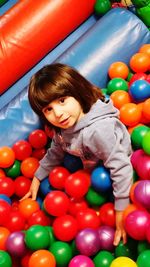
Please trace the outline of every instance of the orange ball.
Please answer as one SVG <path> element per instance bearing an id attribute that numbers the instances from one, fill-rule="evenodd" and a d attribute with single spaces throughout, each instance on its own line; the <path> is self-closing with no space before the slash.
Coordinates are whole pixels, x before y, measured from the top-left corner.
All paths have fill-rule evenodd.
<path id="1" fill-rule="evenodd" d="M 111 64 L 108 70 L 108 74 L 111 79 L 116 78 L 121 78 L 126 79 L 129 73 L 129 69 L 127 65 L 123 62 L 117 61 L 119 62 L 115 62 Z"/>
<path id="2" fill-rule="evenodd" d="M 145 44 L 141 46 L 139 50 L 140 53 L 145 53 L 150 56 L 150 44 Z"/>
<path id="3" fill-rule="evenodd" d="M 150 66 L 150 58 L 147 54 L 143 53 L 137 53 L 133 55 L 130 60 L 130 68 L 135 72 L 147 72 L 149 70 Z"/>
<path id="4" fill-rule="evenodd" d="M 47 250 L 38 250 L 34 252 L 30 257 L 28 266 L 31 267 L 54 267 L 56 266 L 56 262 L 55 258 L 53 254 Z"/>
<path id="5" fill-rule="evenodd" d="M 142 112 L 144 116 L 147 120 L 148 121 L 150 122 L 150 98 L 148 98 L 148 99 L 144 101 L 143 105 Z"/>
<path id="6" fill-rule="evenodd" d="M 121 90 L 117 90 L 113 92 L 110 97 L 112 99 L 113 103 L 116 108 L 120 109 L 124 104 L 129 103 L 131 102 L 131 98 L 128 92 Z"/>
<path id="7" fill-rule="evenodd" d="M 135 204 L 137 204 L 137 203 L 134 197 L 134 192 L 135 188 L 140 181 L 137 181 L 134 183 L 133 184 L 131 187 L 130 192 L 130 197 L 131 201 Z"/>
<path id="8" fill-rule="evenodd" d="M 146 123 L 147 125 L 150 121 L 150 116 L 148 120 L 147 116 L 146 118 L 143 112 L 144 102 L 139 103 L 137 104 L 139 109 L 141 110 L 141 118 L 140 122 L 145 125 Z M 149 107 L 149 102 L 148 104 L 148 109 Z"/>
<path id="9" fill-rule="evenodd" d="M 138 207 L 134 204 L 129 204 L 126 208 L 123 213 L 123 220 L 125 223 L 126 218 L 128 215 L 129 214 L 133 211 L 136 210 L 138 210 Z"/>
<path id="10" fill-rule="evenodd" d="M 15 155 L 14 151 L 9 147 L 5 146 L 3 147 L 1 147 L 0 150 L 0 168 L 6 168 L 11 166 L 11 164 L 12 166 L 15 160 Z"/>
<path id="11" fill-rule="evenodd" d="M 20 212 L 23 216 L 24 218 L 28 219 L 32 214 L 40 209 L 40 207 L 37 201 L 30 199 L 32 198 L 28 198 L 23 200 L 19 203 L 18 208 Z"/>
<path id="12" fill-rule="evenodd" d="M 6 175 L 3 169 L 0 169 L 0 178 L 2 178 L 6 177 Z"/>
<path id="13" fill-rule="evenodd" d="M 9 235 L 10 235 L 10 231 L 6 228 L 4 227 L 0 227 L 0 250 L 6 250 L 6 246 L 4 245 L 6 245 L 6 241 Z"/>
<path id="14" fill-rule="evenodd" d="M 39 162 L 37 158 L 31 157 L 30 157 L 26 158 L 26 159 L 22 161 L 21 166 L 21 171 L 23 175 L 24 176 L 28 178 L 33 178 L 34 174 L 37 169 L 39 165 Z"/>
<path id="15" fill-rule="evenodd" d="M 123 105 L 120 110 L 120 119 L 122 122 L 123 123 L 127 126 L 133 126 L 137 125 L 140 121 L 141 117 L 141 111 L 136 104 L 132 103 L 128 103 L 124 105 Z"/>

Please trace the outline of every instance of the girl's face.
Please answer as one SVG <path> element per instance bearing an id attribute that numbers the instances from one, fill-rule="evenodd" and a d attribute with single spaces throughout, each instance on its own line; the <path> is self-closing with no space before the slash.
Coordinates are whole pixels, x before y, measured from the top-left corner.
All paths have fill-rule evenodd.
<path id="1" fill-rule="evenodd" d="M 60 97 L 60 98 L 55 100 L 50 103 L 45 107 L 44 107 L 42 111 L 46 119 L 53 125 L 60 128 L 66 129 L 71 127 L 83 117 L 84 115 L 82 108 L 80 104 L 74 97 L 67 96 L 65 97 Z"/>

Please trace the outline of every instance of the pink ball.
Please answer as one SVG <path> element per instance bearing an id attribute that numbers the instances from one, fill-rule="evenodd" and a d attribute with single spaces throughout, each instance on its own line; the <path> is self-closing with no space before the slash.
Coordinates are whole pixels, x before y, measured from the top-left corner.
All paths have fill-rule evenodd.
<path id="1" fill-rule="evenodd" d="M 136 240 L 145 240 L 146 238 L 146 232 L 150 222 L 150 216 L 146 211 L 136 210 L 128 214 L 125 221 L 125 229 L 129 236 Z"/>
<path id="2" fill-rule="evenodd" d="M 105 225 L 101 226 L 97 229 L 99 235 L 100 243 L 100 249 L 103 250 L 113 251 L 114 247 L 113 243 L 114 239 L 115 231 L 113 227 L 107 226 L 106 225 L 104 226 Z"/>
<path id="3" fill-rule="evenodd" d="M 134 169 L 136 170 L 138 164 L 141 156 L 143 156 L 144 152 L 142 149 L 137 149 L 139 150 L 134 151 L 131 156 L 131 162 Z"/>
<path id="4" fill-rule="evenodd" d="M 135 200 L 145 208 L 148 209 L 150 209 L 150 180 L 141 180 L 143 181 L 139 181 L 139 182 L 136 186 L 134 192 Z"/>
<path id="5" fill-rule="evenodd" d="M 147 180 L 150 179 L 150 156 L 145 154 L 144 152 L 143 156 L 141 156 L 138 162 L 138 164 L 136 168 L 136 171 L 138 175 L 140 178 L 141 179 Z"/>
<path id="6" fill-rule="evenodd" d="M 69 267 L 93 267 L 95 266 L 93 262 L 89 257 L 82 255 L 78 255 L 74 257 L 73 257 L 68 266 Z"/>

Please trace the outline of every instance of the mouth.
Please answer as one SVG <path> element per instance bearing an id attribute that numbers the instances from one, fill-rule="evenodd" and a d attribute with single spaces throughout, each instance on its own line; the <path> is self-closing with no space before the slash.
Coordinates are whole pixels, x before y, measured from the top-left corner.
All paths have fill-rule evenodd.
<path id="1" fill-rule="evenodd" d="M 68 124 L 69 120 L 70 117 L 69 117 L 65 119 L 60 122 L 61 125 L 65 125 Z"/>

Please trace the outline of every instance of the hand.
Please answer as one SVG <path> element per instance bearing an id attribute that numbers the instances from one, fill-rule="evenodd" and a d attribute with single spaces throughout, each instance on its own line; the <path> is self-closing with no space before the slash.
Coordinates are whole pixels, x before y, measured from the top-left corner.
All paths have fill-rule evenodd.
<path id="1" fill-rule="evenodd" d="M 127 235 L 124 228 L 123 221 L 123 211 L 116 211 L 116 230 L 113 244 L 116 246 L 118 245 L 121 239 L 123 239 L 123 243 L 124 245 L 127 241 Z"/>
<path id="2" fill-rule="evenodd" d="M 31 184 L 29 191 L 26 193 L 24 197 L 19 200 L 21 201 L 30 197 L 33 199 L 31 200 L 36 200 L 37 195 L 40 184 L 40 181 L 35 177 L 34 177 Z"/>

